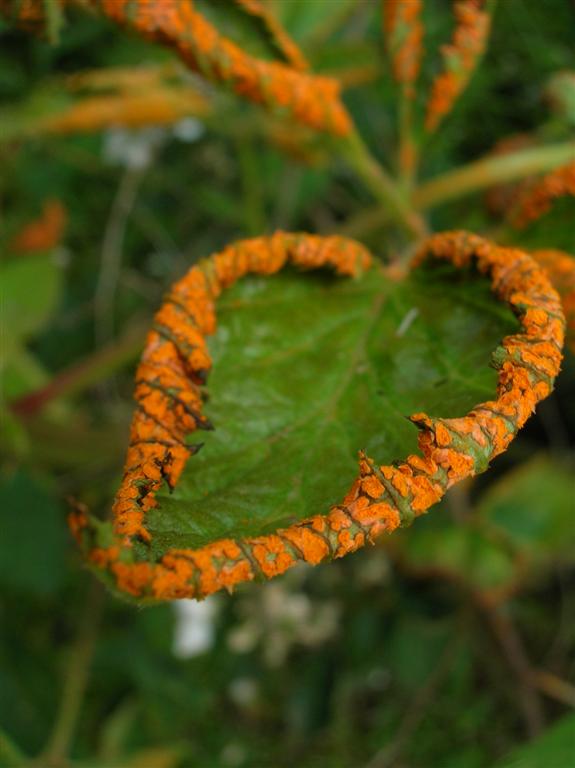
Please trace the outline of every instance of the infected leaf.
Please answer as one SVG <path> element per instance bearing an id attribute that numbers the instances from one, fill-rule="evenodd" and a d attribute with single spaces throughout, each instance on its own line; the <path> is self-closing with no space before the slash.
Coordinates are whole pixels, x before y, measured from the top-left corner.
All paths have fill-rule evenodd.
<path id="1" fill-rule="evenodd" d="M 455 102 L 465 89 L 486 46 L 491 26 L 491 14 L 483 8 L 484 4 L 483 0 L 456 0 L 454 10 L 456 25 L 451 42 L 441 48 L 444 62 L 444 71 L 437 76 L 432 85 L 432 92 L 427 105 L 425 127 L 428 132 L 434 131 L 453 107 Z"/>
<path id="2" fill-rule="evenodd" d="M 419 73 L 422 52 L 423 26 L 420 17 L 422 4 L 420 0 L 385 0 L 383 4 L 384 24 L 384 35 L 391 58 L 393 74 L 396 81 L 404 86 L 408 97 L 413 99 L 414 93 L 414 85 Z"/>
<path id="3" fill-rule="evenodd" d="M 553 285 L 560 296 L 566 320 L 566 341 L 571 352 L 575 353 L 575 258 L 562 251 L 550 249 L 533 251 L 531 255 L 546 271 Z"/>
<path id="4" fill-rule="evenodd" d="M 512 222 L 518 228 L 523 228 L 532 222 L 540 218 L 551 209 L 552 204 L 556 199 L 566 196 L 575 196 L 575 160 L 552 171 L 548 174 L 525 189 L 512 213 Z"/>
<path id="5" fill-rule="evenodd" d="M 93 567 L 121 592 L 142 600 L 200 597 L 249 579 L 277 576 L 302 559 L 315 565 L 328 557 L 340 557 L 419 516 L 440 499 L 448 488 L 466 477 L 484 471 L 492 458 L 505 450 L 538 402 L 549 394 L 560 365 L 564 323 L 559 299 L 545 275 L 531 258 L 519 250 L 500 248 L 472 234 L 456 232 L 433 236 L 421 248 L 415 264 L 431 259 L 448 261 L 463 270 L 474 264 L 491 278 L 492 291 L 499 300 L 508 304 L 520 322 L 520 332 L 505 337 L 492 357 L 498 372 L 497 397 L 474 407 L 465 417 L 436 419 L 419 412 L 409 418 L 419 429 L 419 454 L 411 454 L 404 460 L 390 465 L 380 464 L 360 450 L 359 473 L 341 503 L 332 506 L 327 514 L 315 514 L 261 534 L 220 538 L 196 548 L 172 546 L 154 554 L 154 538 L 148 525 L 158 504 L 157 494 L 165 483 L 174 488 L 188 460 L 201 446 L 187 442 L 188 434 L 212 427 L 203 413 L 203 387 L 212 364 L 205 337 L 216 330 L 215 303 L 222 291 L 247 274 L 272 275 L 289 264 L 306 270 L 329 266 L 339 275 L 358 276 L 370 269 L 371 257 L 360 244 L 342 238 L 280 233 L 237 243 L 192 268 L 172 289 L 154 321 L 136 377 L 137 409 L 133 419 L 124 477 L 113 508 L 113 529 L 91 520 L 82 508 L 71 514 L 70 525 Z M 234 472 L 233 464 L 219 471 Z M 362 278 L 369 285 L 371 271 Z"/>
<path id="6" fill-rule="evenodd" d="M 352 129 L 351 119 L 340 99 L 340 85 L 337 80 L 323 76 L 308 74 L 283 63 L 256 58 L 219 32 L 197 9 L 193 0 L 162 0 L 161 4 L 142 0 L 85 0 L 86 4 L 115 22 L 135 32 L 142 37 L 161 44 L 173 50 L 187 66 L 211 80 L 229 85 L 236 94 L 273 110 L 283 110 L 296 120 L 319 131 L 341 136 L 349 134 Z M 14 7 L 6 0 L 0 0 L 0 9 L 19 22 L 36 24 L 46 21 L 42 0 L 24 0 L 21 6 Z M 63 4 L 74 4 L 74 0 L 62 0 Z M 295 55 L 292 47 L 289 55 Z M 282 37 L 284 48 L 287 41 Z"/>

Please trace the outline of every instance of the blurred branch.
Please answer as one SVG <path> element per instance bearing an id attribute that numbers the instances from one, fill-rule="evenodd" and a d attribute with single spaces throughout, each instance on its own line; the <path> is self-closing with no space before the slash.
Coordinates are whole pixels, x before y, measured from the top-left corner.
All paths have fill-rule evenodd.
<path id="1" fill-rule="evenodd" d="M 446 678 L 455 660 L 455 651 L 459 642 L 459 635 L 455 633 L 447 643 L 435 667 L 424 684 L 416 694 L 398 730 L 397 735 L 391 744 L 385 746 L 376 753 L 367 764 L 365 768 L 390 768 L 395 765 L 398 758 L 408 742 L 413 736 L 423 719 L 428 708 L 433 701 L 439 688 Z"/>
<path id="2" fill-rule="evenodd" d="M 102 246 L 100 271 L 98 276 L 94 298 L 95 331 L 97 343 L 102 343 L 107 340 L 113 335 L 114 323 L 114 302 L 121 266 L 123 245 L 127 220 L 134 205 L 139 187 L 147 169 L 147 166 L 129 166 L 122 177 L 111 210 L 109 219 L 104 234 Z"/>
<path id="3" fill-rule="evenodd" d="M 542 693 L 555 700 L 570 707 L 575 708 L 575 686 L 551 673 L 545 670 L 532 670 L 531 677 L 533 683 Z"/>
<path id="4" fill-rule="evenodd" d="M 55 376 L 46 386 L 25 395 L 12 403 L 11 408 L 16 414 L 26 417 L 32 416 L 41 411 L 47 404 L 56 399 L 72 395 L 104 379 L 123 365 L 135 359 L 143 345 L 146 332 L 149 326 L 149 320 L 132 325 L 124 335 L 98 350 L 94 354 L 71 366 Z"/>
<path id="5" fill-rule="evenodd" d="M 424 220 L 411 206 L 407 199 L 401 192 L 397 184 L 370 152 L 358 133 L 352 133 L 343 144 L 346 159 L 349 164 L 384 207 L 379 212 L 387 219 L 395 219 L 408 232 L 417 238 L 424 237 L 427 230 Z"/>
<path id="6" fill-rule="evenodd" d="M 544 717 L 542 704 L 534 680 L 534 674 L 521 637 L 512 620 L 502 609 L 492 606 L 490 602 L 481 599 L 480 595 L 475 593 L 475 601 L 500 646 L 509 666 L 515 674 L 519 689 L 516 699 L 523 715 L 529 737 L 535 737 L 541 732 L 544 726 Z"/>
<path id="7" fill-rule="evenodd" d="M 575 142 L 566 142 L 554 145 L 524 149 L 504 156 L 489 156 L 444 174 L 420 185 L 415 191 L 413 197 L 414 205 L 421 210 L 428 209 L 465 195 L 483 190 L 493 185 L 522 179 L 532 175 L 550 170 L 567 162 L 575 157 Z"/>
<path id="8" fill-rule="evenodd" d="M 412 199 L 414 207 L 421 211 L 430 209 L 464 196 L 481 191 L 497 184 L 520 180 L 536 174 L 551 170 L 575 158 L 575 142 L 565 142 L 549 146 L 524 149 L 504 156 L 488 156 L 424 182 L 414 190 Z M 338 232 L 349 237 L 361 238 L 387 224 L 390 218 L 389 208 L 377 206 L 358 213 L 347 221 Z"/>
<path id="9" fill-rule="evenodd" d="M 82 615 L 80 619 L 77 638 L 72 648 L 65 676 L 59 708 L 50 738 L 42 755 L 43 765 L 57 767 L 66 764 L 80 713 L 83 699 L 85 694 L 104 602 L 104 587 L 96 580 L 91 577 Z"/>

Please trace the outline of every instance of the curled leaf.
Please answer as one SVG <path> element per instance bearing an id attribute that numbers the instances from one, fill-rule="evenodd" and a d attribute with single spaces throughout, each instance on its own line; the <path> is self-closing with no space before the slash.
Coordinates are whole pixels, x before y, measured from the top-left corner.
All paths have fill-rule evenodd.
<path id="1" fill-rule="evenodd" d="M 341 557 L 420 515 L 441 498 L 447 489 L 463 478 L 485 470 L 491 458 L 504 451 L 539 401 L 549 394 L 560 365 L 564 321 L 558 296 L 534 261 L 521 251 L 501 248 L 469 233 L 455 232 L 431 237 L 421 248 L 416 263 L 430 259 L 451 261 L 458 269 L 474 265 L 491 277 L 493 293 L 512 308 L 520 323 L 522 332 L 504 337 L 492 360 L 499 372 L 497 398 L 477 406 L 462 418 L 433 418 L 421 412 L 410 417 L 419 430 L 419 452 L 396 464 L 382 465 L 360 451 L 359 474 L 341 503 L 329 510 L 255 536 L 228 536 L 196 548 L 173 546 L 155 554 L 148 522 L 157 504 L 157 493 L 166 482 L 172 488 L 199 445 L 187 442 L 187 435 L 211 426 L 203 414 L 203 385 L 212 364 L 204 338 L 215 330 L 215 303 L 221 292 L 246 274 L 272 275 L 288 264 L 305 269 L 329 266 L 338 274 L 356 276 L 370 267 L 370 256 L 360 244 L 340 237 L 327 238 L 280 233 L 237 243 L 192 268 L 172 289 L 154 321 L 136 377 L 137 408 L 133 421 L 124 477 L 113 508 L 113 531 L 93 521 L 82 508 L 71 514 L 70 523 L 91 564 L 120 591 L 142 600 L 200 597 L 249 579 L 279 575 L 300 560 L 315 564 L 328 557 Z M 396 333 L 405 333 L 405 322 Z"/>
<path id="2" fill-rule="evenodd" d="M 284 108 L 297 120 L 316 129 L 339 135 L 345 135 L 351 131 L 351 121 L 339 97 L 339 83 L 333 79 L 301 73 L 283 64 L 256 59 L 220 33 L 204 16 L 197 11 L 192 0 L 165 0 L 160 4 L 139 2 L 135 5 L 127 0 L 92 0 L 93 4 L 113 20 L 135 31 L 142 36 L 172 48 L 188 66 L 215 81 L 226 83 L 239 95 L 270 108 Z"/>
<path id="3" fill-rule="evenodd" d="M 540 266 L 544 268 L 561 299 L 566 321 L 566 341 L 570 350 L 575 354 L 575 258 L 563 251 L 551 249 L 533 251 L 531 255 Z"/>
<path id="4" fill-rule="evenodd" d="M 295 69 L 304 71 L 310 68 L 304 55 L 297 45 L 289 35 L 268 5 L 260 0 L 235 0 L 238 6 L 242 8 L 245 12 L 261 20 L 276 46 L 289 64 Z"/>
<path id="5" fill-rule="evenodd" d="M 554 200 L 566 196 L 575 196 L 575 160 L 552 171 L 548 174 L 528 187 L 522 194 L 512 215 L 512 222 L 516 227 L 521 228 L 538 219 L 550 210 Z"/>
<path id="6" fill-rule="evenodd" d="M 483 0 L 456 0 L 454 10 L 456 25 L 451 42 L 441 48 L 444 61 L 444 71 L 437 76 L 432 85 L 432 91 L 427 105 L 425 127 L 428 132 L 434 131 L 453 107 L 455 102 L 466 87 L 486 46 L 490 30 L 491 16 L 483 7 Z"/>
<path id="7" fill-rule="evenodd" d="M 197 10 L 193 0 L 163 0 L 159 3 L 145 0 L 85 0 L 85 4 L 97 10 L 113 21 L 152 41 L 166 46 L 174 51 L 188 67 L 211 80 L 229 85 L 236 94 L 270 109 L 284 110 L 296 120 L 319 131 L 341 136 L 349 134 L 352 129 L 351 119 L 340 98 L 340 83 L 332 78 L 309 74 L 283 63 L 256 58 L 219 32 L 209 20 Z M 38 23 L 45 19 L 43 0 L 25 0 L 20 9 L 11 5 L 7 0 L 0 0 L 0 9 L 18 21 Z M 287 35 L 281 38 L 285 50 Z M 293 45 L 290 49 L 291 59 L 295 55 Z M 69 5 L 74 0 L 61 0 Z M 271 18 L 267 11 L 266 18 Z"/>
<path id="8" fill-rule="evenodd" d="M 60 243 L 66 225 L 67 213 L 61 201 L 54 199 L 45 201 L 40 216 L 27 224 L 11 241 L 9 249 L 19 253 L 25 253 L 50 250 Z"/>
<path id="9" fill-rule="evenodd" d="M 423 25 L 420 19 L 422 5 L 421 0 L 384 0 L 383 4 L 384 24 L 384 34 L 391 59 L 393 75 L 397 82 L 404 86 L 408 97 L 412 98 L 414 94 L 414 85 L 419 73 L 422 51 Z"/>

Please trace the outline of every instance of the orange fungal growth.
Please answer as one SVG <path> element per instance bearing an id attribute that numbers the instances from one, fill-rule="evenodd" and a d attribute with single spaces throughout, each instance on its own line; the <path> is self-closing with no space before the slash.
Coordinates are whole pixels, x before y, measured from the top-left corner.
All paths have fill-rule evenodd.
<path id="1" fill-rule="evenodd" d="M 575 160 L 554 170 L 526 189 L 520 199 L 511 217 L 512 222 L 516 227 L 521 228 L 538 219 L 549 211 L 555 199 L 565 196 L 575 196 Z"/>
<path id="2" fill-rule="evenodd" d="M 62 111 L 44 117 L 35 122 L 32 128 L 32 133 L 47 133 L 59 135 L 94 132 L 113 126 L 133 128 L 149 125 L 169 125 L 188 115 L 203 116 L 209 112 L 209 104 L 203 96 L 189 88 L 158 87 L 139 93 L 126 93 L 92 96 L 77 100 Z"/>
<path id="3" fill-rule="evenodd" d="M 237 94 L 267 107 L 284 109 L 295 119 L 315 129 L 338 135 L 347 135 L 352 129 L 351 120 L 339 97 L 340 84 L 331 78 L 307 74 L 283 63 L 260 60 L 250 55 L 233 42 L 221 35 L 211 23 L 197 11 L 192 0 L 163 0 L 161 4 L 135 0 L 89 0 L 90 4 L 97 8 L 114 21 L 131 29 L 143 37 L 167 46 L 174 50 L 189 67 L 212 80 L 228 84 Z M 291 59 L 295 51 L 292 45 L 289 49 Z M 286 37 L 280 36 L 285 51 Z"/>
<path id="4" fill-rule="evenodd" d="M 532 258 L 536 260 L 539 265 L 545 269 L 553 285 L 560 296 L 566 320 L 566 338 L 569 349 L 575 354 L 575 257 L 558 250 L 538 250 L 531 253 Z M 533 318 L 533 322 L 541 322 L 540 317 Z"/>
<path id="5" fill-rule="evenodd" d="M 456 0 L 454 11 L 456 26 L 450 43 L 442 47 L 442 54 L 444 62 L 444 71 L 437 76 L 432 86 L 432 91 L 427 105 L 425 127 L 428 132 L 435 130 L 444 118 L 451 110 L 455 102 L 465 88 L 486 46 L 491 24 L 491 15 L 483 9 L 482 0 Z"/>
<path id="6" fill-rule="evenodd" d="M 40 216 L 26 225 L 11 241 L 9 248 L 17 253 L 26 253 L 50 250 L 60 243 L 66 226 L 67 214 L 62 202 L 56 199 L 45 200 Z"/>
<path id="7" fill-rule="evenodd" d="M 231 40 L 225 37 L 197 10 L 192 0 L 82 0 L 82 4 L 98 11 L 113 21 L 133 31 L 142 37 L 172 49 L 189 68 L 216 82 L 227 84 L 238 95 L 267 108 L 285 111 L 294 119 L 316 130 L 340 136 L 348 135 L 353 128 L 351 119 L 340 98 L 340 83 L 334 78 L 304 73 L 305 60 L 295 45 L 267 10 L 263 11 L 267 24 L 272 26 L 276 41 L 291 64 L 263 60 L 252 56 Z M 0 8 L 21 23 L 46 22 L 44 0 L 24 0 L 21 12 L 10 7 L 6 0 L 0 0 Z M 77 0 L 62 0 L 63 5 L 76 4 Z M 255 9 L 260 3 L 243 3 Z"/>
<path id="8" fill-rule="evenodd" d="M 397 82 L 404 86 L 409 97 L 413 97 L 414 85 L 419 73 L 422 51 L 423 27 L 420 17 L 422 6 L 421 0 L 383 0 L 384 34 L 387 46 L 391 59 L 393 74 Z"/>
<path id="9" fill-rule="evenodd" d="M 261 19 L 276 46 L 285 59 L 293 68 L 302 71 L 306 71 L 309 67 L 308 63 L 302 52 L 294 41 L 293 41 L 272 11 L 265 3 L 260 0 L 234 0 L 247 13 Z"/>
<path id="10" fill-rule="evenodd" d="M 92 565 L 120 590 L 137 599 L 150 601 L 190 597 L 200 598 L 222 588 L 230 590 L 241 581 L 275 577 L 302 560 L 315 565 L 327 558 L 341 557 L 410 522 L 435 504 L 452 485 L 471 475 L 484 471 L 493 457 L 504 451 L 540 400 L 549 395 L 562 358 L 564 322 L 560 301 L 543 270 L 526 254 L 516 249 L 502 248 L 467 232 L 450 232 L 430 237 L 421 247 L 413 264 L 430 259 L 449 261 L 462 269 L 474 264 L 491 279 L 493 293 L 512 308 L 520 323 L 518 332 L 503 339 L 492 359 L 500 374 L 495 399 L 480 404 L 464 417 L 443 419 L 416 412 L 410 419 L 419 428 L 419 452 L 391 466 L 382 466 L 361 451 L 359 458 L 359 475 L 340 504 L 267 535 L 215 541 L 198 549 L 172 549 L 146 562 L 141 559 L 151 537 L 146 527 L 146 513 L 156 505 L 155 494 L 164 483 L 174 487 L 188 460 L 201 446 L 186 441 L 191 432 L 212 427 L 202 413 L 202 392 L 211 364 L 204 337 L 215 330 L 215 302 L 226 287 L 248 273 L 271 275 L 289 264 L 304 269 L 331 267 L 338 275 L 356 276 L 370 267 L 371 257 L 364 247 L 349 239 L 278 232 L 271 236 L 240 241 L 196 265 L 172 288 L 155 319 L 136 376 L 136 411 L 133 419 L 123 481 L 113 507 L 114 535 L 102 543 L 100 527 L 79 507 L 70 516 L 70 526 Z"/>

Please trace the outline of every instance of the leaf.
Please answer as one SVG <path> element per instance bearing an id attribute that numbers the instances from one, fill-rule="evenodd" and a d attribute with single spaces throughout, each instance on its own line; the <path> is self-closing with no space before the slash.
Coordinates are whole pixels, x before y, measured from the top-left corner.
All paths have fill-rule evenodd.
<path id="1" fill-rule="evenodd" d="M 373 265 L 363 246 L 342 238 L 280 234 L 237 243 L 195 267 L 177 284 L 156 316 L 136 378 L 138 408 L 134 416 L 124 478 L 114 506 L 114 527 L 90 520 L 83 509 L 71 515 L 71 527 L 94 565 L 123 592 L 145 599 L 203 595 L 257 576 L 274 577 L 302 559 L 315 564 L 328 556 L 341 557 L 422 514 L 459 480 L 486 469 L 491 458 L 504 450 L 540 400 L 549 393 L 561 359 L 563 320 L 558 296 L 534 261 L 520 251 L 500 248 L 468 233 L 449 233 L 428 239 L 417 258 L 453 261 L 461 275 L 443 266 L 433 279 L 422 266 L 404 284 L 393 284 Z M 205 459 L 186 463 L 200 448 L 185 437 L 197 429 L 212 429 L 203 409 L 202 385 L 212 364 L 203 337 L 215 329 L 214 301 L 226 287 L 247 274 L 272 275 L 288 263 L 303 269 L 331 266 L 338 274 L 357 277 L 347 284 L 287 275 L 273 280 L 253 279 L 230 294 L 214 352 L 217 361 L 211 413 L 218 420 L 216 436 L 206 438 Z M 492 358 L 499 371 L 497 399 L 483 402 L 464 416 L 475 400 L 489 397 L 495 386 L 486 369 L 488 350 L 516 324 L 470 275 L 472 262 L 491 275 L 496 296 L 509 303 L 520 320 L 522 333 L 505 336 Z M 405 416 L 424 405 L 446 415 L 440 419 L 418 412 L 409 418 L 420 430 L 419 455 L 415 454 L 415 433 Z M 354 482 L 354 457 L 360 450 L 359 475 Z M 161 491 L 164 482 L 175 489 L 171 497 Z"/>
<path id="2" fill-rule="evenodd" d="M 536 563 L 567 561 L 572 562 L 575 556 L 575 531 L 573 527 L 573 466 L 545 456 L 538 456 L 507 474 L 484 495 L 479 506 L 479 513 L 505 534 L 516 549 Z"/>
<path id="3" fill-rule="evenodd" d="M 11 346 L 16 346 L 19 341 L 30 336 L 45 324 L 55 307 L 58 299 L 61 285 L 60 271 L 51 254 L 45 253 L 5 262 L 0 266 L 0 328 L 9 329 L 9 334 L 4 334 L 3 343 L 7 343 Z"/>
<path id="4" fill-rule="evenodd" d="M 468 520 L 456 525 L 441 516 L 430 517 L 414 530 L 397 537 L 392 548 L 395 558 L 409 572 L 423 577 L 431 574 L 479 593 L 493 602 L 505 599 L 557 562 L 574 562 L 575 544 L 572 517 L 573 474 L 570 466 L 541 455 L 507 473 L 481 496 L 474 515 Z"/>
<path id="5" fill-rule="evenodd" d="M 575 755 L 575 714 L 570 714 L 563 717 L 549 728 L 537 739 L 516 749 L 509 755 L 497 763 L 496 768 L 565 768 L 573 763 Z"/>
<path id="6" fill-rule="evenodd" d="M 512 212 L 511 219 L 513 225 L 520 229 L 547 213 L 556 199 L 566 196 L 575 197 L 575 159 L 565 165 L 555 169 L 540 179 L 531 184 L 524 190 Z"/>
<path id="7" fill-rule="evenodd" d="M 0 487 L 2 502 L 0 506 L 0 528 L 10 545 L 0 549 L 0 583 L 3 588 L 15 589 L 19 592 L 41 596 L 51 595 L 58 590 L 64 580 L 66 565 L 65 555 L 67 535 L 63 511 L 59 504 L 41 482 L 22 470 L 2 480 Z"/>
<path id="8" fill-rule="evenodd" d="M 227 37 L 201 12 L 192 0 L 165 0 L 161 3 L 153 3 L 136 0 L 132 2 L 113 0 L 91 0 L 90 5 L 116 23 L 126 27 L 144 38 L 161 44 L 173 50 L 188 67 L 213 81 L 226 84 L 240 96 L 271 109 L 285 113 L 296 120 L 316 130 L 344 137 L 352 132 L 352 121 L 340 98 L 338 80 L 300 71 L 292 66 L 254 56 Z M 40 0 L 29 0 L 19 15 L 17 7 L 13 12 L 15 19 L 24 23 L 31 20 L 38 22 L 46 18 Z M 209 2 L 203 7 L 213 13 L 221 8 L 221 3 Z M 246 17 L 250 27 L 254 21 Z M 234 33 L 239 28 L 234 23 Z"/>
<path id="9" fill-rule="evenodd" d="M 531 255 L 546 271 L 554 287 L 560 295 L 566 319 L 566 337 L 568 348 L 575 354 L 575 258 L 569 254 L 554 249 L 532 251 Z"/>
<path id="10" fill-rule="evenodd" d="M 444 69 L 435 79 L 432 85 L 432 91 L 426 107 L 425 129 L 429 132 L 434 131 L 451 110 L 459 97 L 466 87 L 487 45 L 491 26 L 491 13 L 474 0 L 457 0 L 454 5 L 454 11 L 456 25 L 450 43 L 442 47 L 442 54 Z"/>

